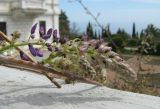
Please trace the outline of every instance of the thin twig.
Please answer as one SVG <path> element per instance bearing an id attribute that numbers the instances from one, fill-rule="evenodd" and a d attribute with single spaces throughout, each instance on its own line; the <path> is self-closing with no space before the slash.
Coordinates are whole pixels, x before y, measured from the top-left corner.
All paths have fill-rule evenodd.
<path id="1" fill-rule="evenodd" d="M 23 52 L 30 60 L 31 61 L 35 63 L 36 63 L 38 62 L 27 53 L 22 49 L 19 47 L 15 47 L 17 50 Z M 11 44 L 12 42 L 4 33 L 0 31 L 0 36 L 9 43 Z"/>
<path id="2" fill-rule="evenodd" d="M 119 48 L 114 42 L 111 37 L 110 33 L 104 29 L 100 22 L 99 22 L 97 17 L 86 7 L 88 6 L 84 6 L 86 5 L 81 1 L 83 0 L 73 0 L 75 1 L 79 3 L 81 5 L 88 15 L 90 15 L 92 18 L 102 30 L 102 31 L 106 31 L 107 35 L 109 38 L 111 42 L 115 48 Z M 71 1 L 72 1 L 72 0 L 68 0 Z"/>
<path id="3" fill-rule="evenodd" d="M 55 70 L 52 68 L 46 67 L 40 64 L 31 62 L 27 62 L 22 60 L 18 60 L 13 58 L 6 57 L 8 58 L 1 56 L 0 57 L 0 63 L 3 65 L 9 64 L 10 65 L 17 66 L 21 68 L 23 68 L 27 70 L 28 69 L 32 69 L 34 71 L 39 72 L 45 75 L 44 72 L 50 72 L 52 74 L 59 75 L 57 76 L 65 77 L 75 80 L 80 81 L 86 83 L 92 84 L 100 86 L 102 86 L 102 84 L 96 81 L 86 78 L 83 77 L 70 72 L 59 72 Z"/>

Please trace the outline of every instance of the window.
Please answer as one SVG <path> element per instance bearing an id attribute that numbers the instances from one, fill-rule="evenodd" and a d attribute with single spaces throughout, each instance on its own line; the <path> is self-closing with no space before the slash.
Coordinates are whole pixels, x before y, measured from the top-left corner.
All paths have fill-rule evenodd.
<path id="1" fill-rule="evenodd" d="M 7 34 L 6 22 L 0 22 L 0 31 L 1 31 L 5 34 Z"/>
<path id="2" fill-rule="evenodd" d="M 46 33 L 46 21 L 40 21 L 39 24 L 39 28 L 43 28 L 44 29 L 44 33 Z"/>

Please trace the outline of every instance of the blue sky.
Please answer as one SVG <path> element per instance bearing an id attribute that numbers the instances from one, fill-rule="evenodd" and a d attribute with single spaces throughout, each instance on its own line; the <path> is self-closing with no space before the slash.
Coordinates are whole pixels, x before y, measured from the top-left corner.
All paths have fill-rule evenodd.
<path id="1" fill-rule="evenodd" d="M 148 23 L 149 24 L 152 23 L 158 27 L 160 27 L 160 0 L 82 0 L 85 5 L 93 12 L 93 14 L 97 15 L 97 13 L 100 13 L 99 21 L 104 25 L 110 24 L 110 25 L 112 32 L 116 32 L 119 27 L 122 28 L 124 28 L 126 31 L 131 33 L 132 29 L 132 25 L 134 21 L 136 24 L 137 30 L 140 31 L 141 29 L 146 27 Z M 71 2 L 73 3 L 68 2 L 68 0 L 60 0 L 60 5 L 61 9 L 65 11 L 71 22 L 71 23 L 75 22 L 80 29 L 81 31 L 85 30 L 86 24 L 87 26 L 88 21 L 91 21 L 94 25 L 95 23 L 89 15 L 87 15 L 83 8 L 76 2 Z"/>

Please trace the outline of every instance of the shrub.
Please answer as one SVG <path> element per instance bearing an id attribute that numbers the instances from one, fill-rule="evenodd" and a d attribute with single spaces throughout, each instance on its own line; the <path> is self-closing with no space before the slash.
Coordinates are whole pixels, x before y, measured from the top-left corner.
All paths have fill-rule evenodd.
<path id="1" fill-rule="evenodd" d="M 112 38 L 113 41 L 120 50 L 122 50 L 123 49 L 125 45 L 125 41 L 124 38 L 118 35 L 114 35 Z M 116 49 L 111 43 L 110 46 L 112 46 L 113 50 L 116 51 Z"/>
<path id="2" fill-rule="evenodd" d="M 127 45 L 130 46 L 137 46 L 139 44 L 139 40 L 134 38 L 130 39 L 129 38 Z"/>
<path id="3" fill-rule="evenodd" d="M 158 55 L 160 55 L 160 43 L 158 43 L 156 47 L 157 52 L 155 53 Z"/>

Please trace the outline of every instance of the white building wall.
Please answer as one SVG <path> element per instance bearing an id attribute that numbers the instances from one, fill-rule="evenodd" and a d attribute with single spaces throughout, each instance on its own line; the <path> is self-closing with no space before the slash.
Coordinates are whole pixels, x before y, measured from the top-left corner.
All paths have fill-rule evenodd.
<path id="1" fill-rule="evenodd" d="M 8 2 L 4 0 L 0 1 L 0 22 L 4 22 L 4 20 L 7 24 L 7 35 L 10 36 L 10 34 L 17 30 L 18 30 L 22 33 L 21 40 L 26 40 L 30 34 L 30 30 L 33 24 L 38 23 L 40 22 L 38 21 L 46 21 L 46 30 L 48 30 L 50 28 L 59 29 L 59 17 L 60 11 L 57 3 L 58 3 L 58 0 L 45 0 L 45 6 L 46 12 L 43 14 L 26 14 L 22 13 L 22 16 L 16 13 L 13 15 L 11 12 L 10 7 L 10 2 Z M 38 37 L 39 33 L 39 28 L 37 28 L 36 34 Z M 8 0 L 11 1 L 13 0 Z M 56 1 L 56 4 L 53 3 L 55 3 Z M 2 2 L 3 1 L 5 2 Z"/>
<path id="2" fill-rule="evenodd" d="M 25 40 L 29 34 L 31 26 L 33 25 L 34 19 L 30 17 L 21 18 L 19 19 L 20 18 L 14 19 L 10 18 L 13 16 L 9 15 L 1 15 L 0 18 L 0 22 L 6 22 L 7 24 L 7 35 L 10 36 L 12 32 L 13 34 L 14 31 L 18 31 L 17 30 L 22 34 L 20 39 L 23 40 Z"/>
<path id="3" fill-rule="evenodd" d="M 0 12 L 3 13 L 8 13 L 10 10 L 10 6 L 8 2 L 1 2 L 0 0 Z"/>

